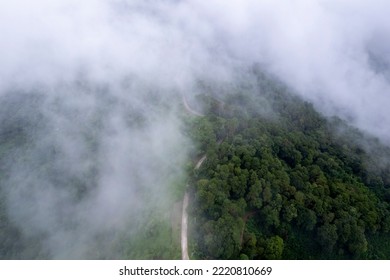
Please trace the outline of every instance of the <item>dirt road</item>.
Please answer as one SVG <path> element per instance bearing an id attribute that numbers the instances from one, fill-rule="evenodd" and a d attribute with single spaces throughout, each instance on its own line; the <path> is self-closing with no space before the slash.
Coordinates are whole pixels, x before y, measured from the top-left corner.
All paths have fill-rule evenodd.
<path id="1" fill-rule="evenodd" d="M 188 214 L 187 210 L 189 202 L 189 196 L 188 191 L 186 191 L 183 200 L 182 212 L 181 233 L 181 243 L 182 259 L 185 260 L 189 260 L 188 249 Z M 184 95 L 183 96 L 183 103 L 187 112 L 190 114 L 197 116 L 204 116 L 204 115 L 190 108 L 186 99 Z M 204 154 L 204 156 L 200 158 L 198 162 L 196 164 L 194 170 L 199 169 L 207 157 Z"/>
<path id="2" fill-rule="evenodd" d="M 189 260 L 188 249 L 188 214 L 187 210 L 189 202 L 189 195 L 187 190 L 186 192 L 183 201 L 182 215 L 181 236 L 182 260 Z M 194 169 L 196 170 L 200 168 L 203 163 L 207 158 L 206 154 L 203 157 L 199 159 Z"/>
<path id="3" fill-rule="evenodd" d="M 187 210 L 189 198 L 188 192 L 186 192 L 184 196 L 182 210 L 182 216 L 181 235 L 181 239 L 182 259 L 185 260 L 189 260 L 188 249 L 188 241 L 187 237 L 188 227 L 188 215 Z"/>
<path id="4" fill-rule="evenodd" d="M 194 110 L 190 107 L 186 98 L 184 94 L 183 97 L 183 103 L 187 112 L 193 115 L 198 116 L 205 116 L 199 112 L 198 112 Z"/>

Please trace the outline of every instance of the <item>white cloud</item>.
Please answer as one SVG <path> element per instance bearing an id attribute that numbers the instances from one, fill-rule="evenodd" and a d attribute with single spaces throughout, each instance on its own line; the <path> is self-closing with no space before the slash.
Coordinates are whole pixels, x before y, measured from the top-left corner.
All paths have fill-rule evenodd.
<path id="1" fill-rule="evenodd" d="M 250 0 L 231 1 L 213 0 L 162 1 L 44 0 L 13 0 L 0 3 L 0 97 L 9 96 L 9 90 L 40 91 L 44 101 L 38 106 L 48 123 L 43 134 L 32 134 L 36 145 L 32 150 L 31 161 L 41 156 L 47 146 L 54 145 L 63 156 L 56 164 L 65 168 L 68 173 L 76 177 L 88 171 L 94 159 L 88 158 L 88 142 L 82 132 L 96 124 L 99 115 L 104 115 L 97 136 L 100 142 L 99 153 L 95 155 L 100 167 L 95 194 L 80 204 L 75 203 L 67 191 L 58 191 L 54 183 L 38 176 L 28 164 L 15 165 L 10 181 L 15 186 L 10 191 L 9 199 L 14 219 L 28 231 L 49 233 L 52 253 L 58 257 L 73 257 L 88 256 L 88 251 L 64 251 L 74 239 L 74 247 L 86 242 L 91 232 L 117 226 L 131 213 L 131 204 L 126 204 L 127 198 L 135 195 L 140 182 L 163 194 L 169 180 L 156 184 L 165 173 L 180 174 L 182 168 L 174 168 L 184 162 L 188 144 L 181 134 L 180 123 L 174 113 L 160 113 L 150 102 L 149 96 L 155 94 L 164 100 L 175 98 L 174 92 L 181 91 L 189 95 L 195 92 L 194 85 L 198 79 L 216 80 L 222 82 L 232 80 L 237 69 L 244 69 L 258 63 L 283 80 L 299 94 L 325 113 L 347 117 L 357 126 L 379 137 L 384 141 L 390 142 L 388 107 L 390 103 L 390 49 L 388 12 L 390 5 L 386 0 L 360 1 L 337 0 L 323 1 L 296 0 L 292 1 Z M 127 110 L 133 111 L 147 120 L 145 130 L 127 126 L 128 117 Z M 22 209 L 15 203 L 23 201 L 26 190 L 37 190 Z M 75 226 L 72 230 L 63 225 L 60 219 L 66 212 L 67 222 Z M 39 195 L 44 185 L 47 190 L 43 196 Z M 117 218 L 106 222 L 115 213 Z"/>

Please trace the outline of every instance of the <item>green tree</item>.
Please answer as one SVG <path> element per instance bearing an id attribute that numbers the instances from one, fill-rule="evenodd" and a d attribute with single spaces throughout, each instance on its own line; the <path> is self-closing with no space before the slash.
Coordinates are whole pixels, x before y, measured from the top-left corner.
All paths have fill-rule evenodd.
<path id="1" fill-rule="evenodd" d="M 319 227 L 317 232 L 318 240 L 323 250 L 328 254 L 332 253 L 333 249 L 336 244 L 338 239 L 337 230 L 336 226 L 333 224 L 325 224 L 320 227 Z"/>
<path id="2" fill-rule="evenodd" d="M 267 239 L 265 248 L 264 253 L 264 257 L 267 259 L 272 260 L 276 260 L 281 259 L 283 252 L 284 247 L 284 243 L 283 239 L 279 236 L 276 235 L 268 239 Z"/>

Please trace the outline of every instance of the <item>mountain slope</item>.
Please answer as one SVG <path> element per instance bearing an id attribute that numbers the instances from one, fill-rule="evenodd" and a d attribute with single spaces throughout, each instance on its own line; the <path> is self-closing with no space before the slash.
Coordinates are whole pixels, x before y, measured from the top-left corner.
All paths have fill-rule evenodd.
<path id="1" fill-rule="evenodd" d="M 199 258 L 236 259 L 318 259 L 389 258 L 389 248 L 378 244 L 387 244 L 390 226 L 389 211 L 389 170 L 390 149 L 380 144 L 378 140 L 367 136 L 338 119 L 327 119 L 315 111 L 311 104 L 302 101 L 273 80 L 262 80 L 251 94 L 233 92 L 223 103 L 205 94 L 199 97 L 208 105 L 207 116 L 193 122 L 192 136 L 198 143 L 199 150 L 207 152 L 207 160 L 193 177 L 194 218 L 193 233 Z M 370 154 L 363 148 L 362 143 L 370 143 Z"/>

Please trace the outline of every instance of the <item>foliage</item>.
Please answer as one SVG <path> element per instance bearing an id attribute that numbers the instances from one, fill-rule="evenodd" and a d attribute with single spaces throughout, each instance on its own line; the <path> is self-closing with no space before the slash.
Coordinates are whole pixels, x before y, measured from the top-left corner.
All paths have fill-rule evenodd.
<path id="1" fill-rule="evenodd" d="M 193 177 L 193 188 L 195 203 L 193 212 L 197 225 L 197 247 L 204 258 L 235 259 L 249 258 L 254 259 L 310 259 L 314 258 L 329 259 L 371 258 L 375 256 L 390 257 L 388 248 L 379 249 L 378 243 L 390 229 L 389 216 L 390 183 L 388 166 L 382 166 L 360 146 L 364 142 L 369 142 L 373 152 L 390 160 L 390 149 L 382 145 L 377 141 L 348 126 L 338 119 L 328 120 L 315 111 L 312 105 L 295 97 L 280 85 L 267 83 L 261 94 L 252 98 L 247 95 L 233 94 L 214 111 L 211 107 L 206 117 L 194 122 L 192 133 L 208 128 L 193 138 L 207 155 L 207 160 Z M 260 108 L 264 105 L 272 107 L 274 114 L 266 114 Z"/>

